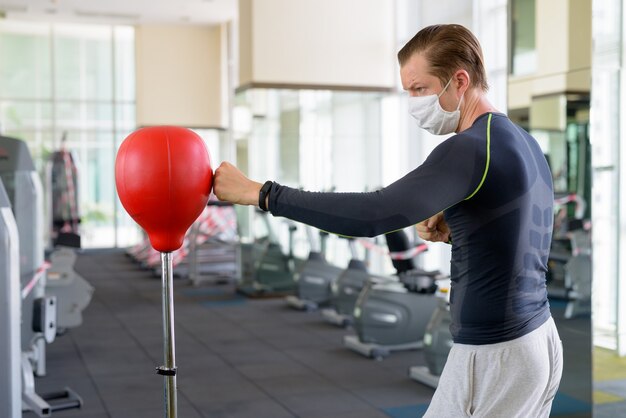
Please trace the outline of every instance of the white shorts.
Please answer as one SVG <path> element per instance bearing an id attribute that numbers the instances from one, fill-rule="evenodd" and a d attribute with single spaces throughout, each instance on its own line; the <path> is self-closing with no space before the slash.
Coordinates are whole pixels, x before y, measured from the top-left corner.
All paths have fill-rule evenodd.
<path id="1" fill-rule="evenodd" d="M 492 418 L 548 418 L 561 379 L 563 362 L 562 353 L 562 345 L 553 319 L 549 318 L 544 324 L 530 333 L 517 339 L 501 343 L 485 345 L 453 344 L 436 391 L 424 418 L 446 418 L 469 417 Z"/>

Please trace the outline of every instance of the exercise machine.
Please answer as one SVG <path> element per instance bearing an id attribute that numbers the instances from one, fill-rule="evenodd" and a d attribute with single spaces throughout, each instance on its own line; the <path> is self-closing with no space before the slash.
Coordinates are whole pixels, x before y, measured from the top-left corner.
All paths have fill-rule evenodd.
<path id="1" fill-rule="evenodd" d="M 19 239 L 15 219 L 11 210 L 11 204 L 0 179 L 0 342 L 0 367 L 2 371 L 0 375 L 0 416 L 8 418 L 17 418 L 22 416 L 21 369 L 21 331 L 20 327 L 21 305 L 19 267 Z"/>
<path id="2" fill-rule="evenodd" d="M 386 280 L 369 280 L 361 292 L 354 308 L 354 321 L 353 326 L 357 334 L 344 336 L 344 345 L 348 348 L 370 358 L 381 360 L 394 351 L 414 350 L 423 348 L 423 338 L 429 319 L 437 305 L 437 299 L 434 294 L 437 289 L 437 280 L 446 278 L 439 271 L 427 272 L 416 268 L 402 273 L 396 278 L 390 278 Z"/>
<path id="3" fill-rule="evenodd" d="M 353 324 L 355 307 L 360 294 L 368 282 L 372 287 L 376 284 L 390 284 L 399 282 L 397 277 L 373 275 L 368 272 L 365 262 L 358 259 L 355 238 L 348 238 L 351 256 L 348 266 L 331 286 L 332 297 L 330 303 L 331 307 L 322 310 L 322 316 L 328 322 L 339 327 L 347 327 Z M 389 255 L 398 274 L 404 273 L 414 267 L 412 261 L 406 262 L 426 250 L 426 244 L 419 244 L 411 248 L 405 231 L 395 231 L 385 235 Z"/>
<path id="4" fill-rule="evenodd" d="M 50 239 L 52 247 L 60 246 L 77 248 L 81 248 L 81 237 L 79 231 L 79 225 L 81 221 L 79 213 L 78 192 L 78 173 L 74 158 L 71 153 L 66 147 L 66 134 L 64 133 L 59 150 L 55 151 L 50 155 L 46 169 L 48 194 L 48 206 L 51 215 L 50 224 Z"/>
<path id="5" fill-rule="evenodd" d="M 48 416 L 52 411 L 80 407 L 83 401 L 69 388 L 52 394 L 44 395 L 38 394 L 35 389 L 34 376 L 46 376 L 46 345 L 54 341 L 57 330 L 57 297 L 50 294 L 46 288 L 48 263 L 44 262 L 42 186 L 26 144 L 22 141 L 14 138 L 0 137 L 0 176 L 10 203 L 17 228 L 19 247 L 19 264 L 17 268 L 20 278 L 19 282 L 21 305 L 20 316 L 9 320 L 21 321 L 20 335 L 21 351 L 21 376 L 22 410 L 33 410 L 39 416 Z"/>
<path id="6" fill-rule="evenodd" d="M 548 267 L 547 284 L 549 298 L 566 300 L 565 318 L 569 319 L 578 316 L 591 315 L 592 266 L 591 255 L 591 224 L 583 219 L 586 206 L 584 200 L 578 195 L 572 194 L 558 197 L 555 201 L 555 206 L 560 207 L 555 216 L 554 230 Z M 568 204 L 575 203 L 574 212 L 570 213 Z"/>
<path id="7" fill-rule="evenodd" d="M 187 259 L 188 277 L 193 285 L 199 285 L 206 282 L 217 283 L 235 282 L 240 275 L 238 262 L 237 221 L 235 210 L 231 203 L 209 200 L 208 206 L 200 217 L 192 226 L 189 233 L 189 253 Z M 180 270 L 180 265 L 176 268 Z"/>
<path id="8" fill-rule="evenodd" d="M 580 316 L 591 316 L 592 267 L 591 242 L 591 234 L 589 230 L 583 227 L 569 232 L 568 236 L 571 243 L 571 255 L 564 265 L 564 287 L 566 291 L 565 299 L 567 303 L 564 315 L 565 319 L 570 319 Z"/>
<path id="9" fill-rule="evenodd" d="M 386 280 L 370 279 L 360 293 L 354 309 L 354 328 L 357 334 L 344 336 L 344 345 L 348 348 L 370 358 L 381 360 L 394 351 L 398 351 L 419 349 L 423 347 L 422 339 L 429 319 L 437 304 L 435 293 L 438 288 L 437 281 L 447 278 L 438 271 L 429 272 L 416 268 L 413 259 L 426 250 L 427 246 L 421 243 L 416 246 L 411 246 L 405 231 L 396 231 L 385 235 L 391 261 L 396 269 L 397 275 Z"/>
<path id="10" fill-rule="evenodd" d="M 189 279 L 192 285 L 198 285 L 206 283 L 220 283 L 235 282 L 240 277 L 238 259 L 237 220 L 233 204 L 210 199 L 207 206 L 186 233 L 181 248 L 172 253 L 172 261 L 174 268 L 174 277 L 178 278 Z M 144 232 L 145 240 L 129 250 L 127 254 L 136 260 L 144 268 L 152 270 L 155 277 L 161 277 L 162 273 L 161 266 L 160 253 L 151 246 L 148 236 Z"/>
<path id="11" fill-rule="evenodd" d="M 352 325 L 354 309 L 358 296 L 368 280 L 388 280 L 384 277 L 370 275 L 364 261 L 359 259 L 354 238 L 347 238 L 351 254 L 351 258 L 346 269 L 342 271 L 337 280 L 331 283 L 331 292 L 330 307 L 321 311 L 324 320 L 331 324 L 341 327 L 347 327 Z"/>
<path id="12" fill-rule="evenodd" d="M 451 319 L 449 303 L 449 287 L 441 286 L 438 292 L 439 297 L 437 307 L 430 319 L 426 328 L 423 339 L 423 350 L 426 366 L 414 366 L 409 369 L 409 374 L 410 378 L 435 389 L 445 365 L 448 355 L 453 344 L 452 336 L 450 331 Z"/>
<path id="13" fill-rule="evenodd" d="M 46 374 L 45 357 L 45 341 L 42 333 L 33 331 L 32 327 L 34 306 L 37 300 L 45 306 L 45 294 L 46 278 L 45 274 L 35 274 L 41 269 L 45 269 L 44 261 L 43 234 L 43 190 L 28 148 L 24 142 L 14 138 L 0 137 L 0 153 L 4 156 L 0 160 L 0 177 L 4 184 L 5 190 L 9 198 L 18 229 L 20 249 L 20 263 L 19 267 L 21 284 L 23 290 L 22 317 L 22 350 L 29 352 L 37 375 L 42 376 Z"/>
<path id="14" fill-rule="evenodd" d="M 240 281 L 237 285 L 237 291 L 249 297 L 261 297 L 284 296 L 294 292 L 296 285 L 294 278 L 295 272 L 302 262 L 294 257 L 293 251 L 294 243 L 294 234 L 297 228 L 293 222 L 288 222 L 289 234 L 289 249 L 287 255 L 283 251 L 281 245 L 273 230 L 266 212 L 259 210 L 255 211 L 267 229 L 267 235 L 250 243 L 240 243 L 240 271 L 242 276 Z"/>
<path id="15" fill-rule="evenodd" d="M 48 195 L 47 207 L 50 214 L 50 243 L 52 251 L 48 257 L 50 264 L 47 272 L 46 293 L 57 298 L 57 309 L 56 324 L 58 333 L 62 333 L 71 328 L 79 327 L 82 323 L 82 312 L 90 303 L 95 289 L 73 269 L 77 258 L 76 252 L 81 246 L 81 239 L 79 231 L 80 222 L 78 194 L 78 173 L 74 158 L 71 153 L 66 147 L 66 133 L 63 134 L 60 149 L 51 154 L 46 167 Z"/>
<path id="16" fill-rule="evenodd" d="M 57 303 L 56 307 L 57 311 L 56 317 L 57 321 L 57 333 L 63 333 L 69 329 L 79 327 L 82 323 L 82 313 L 90 303 L 95 290 L 94 287 L 75 271 L 74 267 L 77 257 L 76 251 L 72 248 L 68 247 L 60 247 L 50 254 L 50 265 L 47 271 L 46 293 L 52 296 L 56 297 Z"/>
<path id="17" fill-rule="evenodd" d="M 331 287 L 344 270 L 329 263 L 326 259 L 326 243 L 329 233 L 321 231 L 319 232 L 320 242 L 319 248 L 315 248 L 315 241 L 312 227 L 307 227 L 306 230 L 311 249 L 308 257 L 294 277 L 297 284 L 297 288 L 296 295 L 290 295 L 286 297 L 287 304 L 294 309 L 308 311 L 315 311 L 321 306 L 325 306 L 330 302 L 331 296 Z"/>

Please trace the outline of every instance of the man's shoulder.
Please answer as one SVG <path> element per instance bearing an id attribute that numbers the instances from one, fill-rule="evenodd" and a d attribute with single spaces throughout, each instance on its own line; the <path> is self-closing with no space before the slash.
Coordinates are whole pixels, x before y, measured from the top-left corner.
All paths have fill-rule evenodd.
<path id="1" fill-rule="evenodd" d="M 428 158 L 429 162 L 437 162 L 446 161 L 448 168 L 454 168 L 455 165 L 462 166 L 465 160 L 476 158 L 477 155 L 482 155 L 486 154 L 486 145 L 485 136 L 481 138 L 466 131 L 453 135 L 441 142 L 438 146 L 433 149 Z"/>
<path id="2" fill-rule="evenodd" d="M 508 135 L 509 134 L 514 135 L 520 128 L 511 121 L 505 114 L 497 113 L 488 113 L 479 117 L 471 127 L 447 138 L 434 149 L 432 153 L 439 154 L 446 154 L 450 152 L 457 154 L 468 156 L 473 156 L 475 152 L 486 152 L 488 146 L 490 146 L 491 138 L 495 136 L 499 137 Z"/>
<path id="3" fill-rule="evenodd" d="M 484 147 L 487 137 L 486 133 L 473 129 L 473 127 L 464 131 L 451 136 L 441 143 L 437 148 L 440 148 L 444 150 L 453 149 L 458 152 L 464 151 L 468 151 L 477 147 Z"/>

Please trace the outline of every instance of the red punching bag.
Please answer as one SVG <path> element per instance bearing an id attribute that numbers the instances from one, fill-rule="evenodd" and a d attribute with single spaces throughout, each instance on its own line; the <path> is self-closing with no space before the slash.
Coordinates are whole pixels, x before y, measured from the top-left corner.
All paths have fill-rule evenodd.
<path id="1" fill-rule="evenodd" d="M 207 204 L 212 185 L 213 175 L 208 151 L 202 139 L 191 130 L 172 126 L 160 126 L 140 129 L 132 133 L 123 141 L 118 152 L 115 164 L 116 189 L 123 206 L 130 215 L 146 232 L 154 249 L 160 252 L 167 253 L 178 249 L 182 246 L 185 233 L 201 213 Z"/>

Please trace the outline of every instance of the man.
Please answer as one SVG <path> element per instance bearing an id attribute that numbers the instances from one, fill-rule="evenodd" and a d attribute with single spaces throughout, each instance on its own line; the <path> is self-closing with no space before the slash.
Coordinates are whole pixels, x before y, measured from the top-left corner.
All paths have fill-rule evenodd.
<path id="1" fill-rule="evenodd" d="M 315 193 L 296 190 L 268 181 L 264 185 L 251 181 L 232 165 L 224 162 L 216 172 L 214 190 L 218 198 L 245 205 L 257 205 L 277 216 L 283 216 L 335 233 L 352 236 L 374 236 L 415 224 L 423 240 L 450 242 L 452 246 L 451 276 L 452 284 L 450 305 L 454 343 L 426 417 L 548 417 L 562 373 L 562 346 L 548 304 L 545 277 L 553 223 L 553 195 L 551 175 L 542 151 L 534 139 L 493 107 L 486 98 L 487 83 L 480 45 L 471 32 L 460 25 L 436 25 L 422 29 L 398 53 L 403 87 L 409 94 L 409 110 L 420 126 L 434 134 L 458 133 L 441 143 L 418 168 L 384 189 L 370 193 Z"/>

